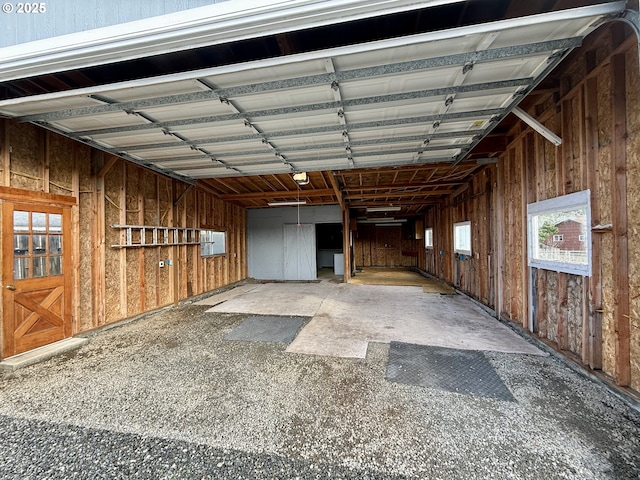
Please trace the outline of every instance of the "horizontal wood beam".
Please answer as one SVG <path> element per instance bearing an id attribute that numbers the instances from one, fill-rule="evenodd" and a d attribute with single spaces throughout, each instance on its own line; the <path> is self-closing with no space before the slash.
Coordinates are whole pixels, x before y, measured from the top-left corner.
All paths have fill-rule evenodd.
<path id="1" fill-rule="evenodd" d="M 445 183 L 435 182 L 428 183 L 420 182 L 404 184 L 384 184 L 375 186 L 371 185 L 361 186 L 348 186 L 342 189 L 345 192 L 353 192 L 381 190 L 388 190 L 395 189 L 399 190 L 404 189 L 411 188 L 432 189 L 440 187 L 457 187 L 463 184 L 465 182 L 449 182 Z"/>
<path id="2" fill-rule="evenodd" d="M 0 200 L 3 200 L 20 203 L 39 203 L 53 205 L 76 205 L 77 201 L 76 197 L 49 193 L 40 191 L 28 190 L 11 187 L 0 186 Z"/>
<path id="3" fill-rule="evenodd" d="M 296 198 L 299 196 L 302 198 L 328 196 L 335 197 L 335 193 L 333 189 L 318 189 L 312 190 L 300 189 L 302 190 L 259 192 L 253 192 L 221 195 L 220 199 L 227 201 L 258 200 L 267 200 L 277 198 Z"/>
<path id="4" fill-rule="evenodd" d="M 436 205 L 440 203 L 436 200 L 409 200 L 387 201 L 373 200 L 375 201 L 358 200 L 349 203 L 349 207 L 356 208 L 372 207 L 383 206 L 390 206 L 391 203 L 393 206 L 430 205 Z"/>
<path id="5" fill-rule="evenodd" d="M 214 186 L 209 183 L 198 180 L 195 185 L 197 189 L 199 189 L 214 196 L 215 198 L 219 198 L 221 194 L 220 190 L 215 189 Z"/>
<path id="6" fill-rule="evenodd" d="M 443 195 L 449 195 L 456 190 L 430 190 L 432 191 L 418 192 L 398 192 L 394 193 L 388 192 L 359 194 L 351 194 L 346 196 L 346 199 L 350 200 L 367 199 L 401 198 L 424 197 Z"/>

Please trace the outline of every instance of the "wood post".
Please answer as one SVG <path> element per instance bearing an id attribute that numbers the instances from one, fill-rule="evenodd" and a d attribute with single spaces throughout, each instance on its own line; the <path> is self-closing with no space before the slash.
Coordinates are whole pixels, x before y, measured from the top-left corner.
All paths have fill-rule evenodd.
<path id="1" fill-rule="evenodd" d="M 71 314 L 72 316 L 72 334 L 78 333 L 79 329 L 80 276 L 80 256 L 81 252 L 80 245 L 80 221 L 79 217 L 80 201 L 79 152 L 78 144 L 74 143 L 72 150 L 72 160 L 73 164 L 72 177 L 72 194 L 76 199 L 76 205 L 71 207 L 71 238 L 73 239 L 72 248 L 72 296 Z"/>
<path id="2" fill-rule="evenodd" d="M 557 278 L 557 287 L 558 291 L 557 306 L 557 342 L 559 350 L 567 350 L 568 348 L 568 298 L 568 274 L 564 273 L 558 273 Z"/>
<path id="3" fill-rule="evenodd" d="M 612 56 L 610 66 L 611 70 L 612 90 L 611 104 L 613 133 L 612 138 L 612 177 L 613 199 L 612 203 L 613 217 L 613 264 L 615 292 L 614 309 L 616 364 L 615 373 L 615 381 L 622 386 L 629 386 L 631 379 L 630 367 L 629 272 L 628 267 L 629 259 L 627 230 L 628 226 L 626 144 L 627 131 L 626 126 L 626 84 L 625 57 L 623 53 Z"/>
<path id="4" fill-rule="evenodd" d="M 128 304 L 127 293 L 128 289 L 127 266 L 127 249 L 120 249 L 119 254 L 119 289 L 120 317 L 125 319 L 128 315 Z M 127 177 L 128 163 L 123 163 L 120 174 L 118 194 L 119 221 L 122 225 L 127 224 L 127 204 L 126 193 Z M 121 230 L 120 235 L 121 244 L 125 243 L 126 230 Z"/>
<path id="5" fill-rule="evenodd" d="M 40 163 L 42 166 L 42 191 L 46 193 L 50 193 L 50 159 L 49 155 L 50 149 L 50 132 L 47 130 L 43 130 L 39 132 L 38 138 L 39 142 L 38 148 L 39 147 L 38 155 L 40 156 Z"/>
<path id="6" fill-rule="evenodd" d="M 0 119 L 0 162 L 2 170 L 2 177 L 1 186 L 10 187 L 10 172 L 11 164 L 10 160 L 9 129 L 9 121 L 5 119 Z"/>
<path id="7" fill-rule="evenodd" d="M 180 246 L 175 246 L 171 247 L 173 252 L 173 258 L 172 281 L 172 296 L 174 305 L 179 304 L 180 292 L 180 272 L 183 262 L 180 253 Z M 171 182 L 172 196 L 171 194 L 172 203 L 172 212 L 170 226 L 177 226 L 178 220 L 179 219 L 177 202 L 173 201 L 177 198 L 177 181 L 172 178 Z"/>
<path id="8" fill-rule="evenodd" d="M 98 150 L 91 149 L 92 171 L 99 171 L 92 178 L 93 193 L 91 218 L 92 252 L 91 260 L 92 266 L 91 283 L 93 287 L 93 326 L 97 327 L 104 324 L 106 320 L 105 313 L 106 278 L 105 269 L 106 260 L 105 241 L 105 184 L 104 179 L 106 174 L 115 162 L 115 157 L 111 157 L 109 162 L 104 163 L 104 153 Z"/>
<path id="9" fill-rule="evenodd" d="M 589 292 L 588 312 L 586 308 L 584 314 L 588 317 L 588 327 L 583 330 L 583 352 L 583 362 L 587 363 L 593 369 L 602 369 L 602 312 L 603 308 L 602 299 L 602 235 L 597 233 L 592 235 L 592 276 L 586 280 Z M 598 117 L 597 78 L 591 77 L 586 80 L 584 89 L 585 135 L 585 145 L 587 185 L 591 192 L 591 217 L 592 225 L 598 225 L 602 224 L 600 201 L 598 191 L 600 181 L 598 151 Z"/>
<path id="10" fill-rule="evenodd" d="M 146 294 L 145 258 L 145 249 L 141 247 L 138 251 L 138 266 L 139 276 L 138 284 L 140 302 L 139 307 L 140 311 L 145 311 L 147 307 Z M 138 169 L 138 187 L 136 203 L 137 202 L 138 217 L 137 220 L 139 225 L 145 225 L 144 192 L 144 169 Z M 144 235 L 143 231 L 140 235 Z M 145 239 L 141 238 L 141 242 Z"/>
<path id="11" fill-rule="evenodd" d="M 521 152 L 520 165 L 521 163 L 521 210 L 520 215 L 521 239 L 521 279 L 522 285 L 521 296 L 522 302 L 520 316 L 521 314 L 521 326 L 526 329 L 532 331 L 533 320 L 530 321 L 530 303 L 533 304 L 532 292 L 530 283 L 531 279 L 530 267 L 528 265 L 528 228 L 527 205 L 534 196 L 530 166 L 535 162 L 534 154 L 535 152 L 534 148 L 533 133 L 529 132 L 524 135 L 523 140 L 524 145 Z"/>
<path id="12" fill-rule="evenodd" d="M 345 206 L 342 210 L 343 236 L 343 256 L 344 280 L 347 284 L 351 277 L 351 241 L 350 218 L 349 208 L 345 204 Z"/>

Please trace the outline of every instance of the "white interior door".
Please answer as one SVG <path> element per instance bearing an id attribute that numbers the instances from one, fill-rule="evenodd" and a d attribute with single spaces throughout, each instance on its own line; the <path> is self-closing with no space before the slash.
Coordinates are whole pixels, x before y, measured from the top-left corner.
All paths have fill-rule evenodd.
<path id="1" fill-rule="evenodd" d="M 284 280 L 315 280 L 317 277 L 316 256 L 315 233 L 315 225 L 311 224 L 284 224 Z"/>

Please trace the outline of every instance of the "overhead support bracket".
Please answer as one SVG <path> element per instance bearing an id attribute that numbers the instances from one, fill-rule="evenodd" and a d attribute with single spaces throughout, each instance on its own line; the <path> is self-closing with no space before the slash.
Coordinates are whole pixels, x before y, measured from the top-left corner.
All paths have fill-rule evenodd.
<path id="1" fill-rule="evenodd" d="M 624 11 L 622 15 L 619 19 L 630 26 L 634 31 L 639 42 L 640 42 L 640 13 L 637 11 L 628 9 Z"/>
<path id="2" fill-rule="evenodd" d="M 628 25 L 634 32 L 636 36 L 636 40 L 638 45 L 638 54 L 640 57 L 640 12 L 634 10 L 626 9 L 620 17 L 616 19 L 621 21 Z"/>
<path id="3" fill-rule="evenodd" d="M 537 132 L 548 140 L 556 146 L 562 145 L 562 139 L 531 116 L 524 111 L 518 107 L 514 107 L 512 111 L 515 115 Z"/>

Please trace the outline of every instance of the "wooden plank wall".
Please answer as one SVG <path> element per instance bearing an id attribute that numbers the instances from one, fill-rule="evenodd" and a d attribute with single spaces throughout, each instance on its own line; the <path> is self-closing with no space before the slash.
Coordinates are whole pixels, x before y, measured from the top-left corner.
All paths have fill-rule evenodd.
<path id="1" fill-rule="evenodd" d="M 178 302 L 185 299 L 247 278 L 245 251 L 245 210 L 216 198 L 212 192 L 168 178 L 32 125 L 0 119 L 0 135 L 1 185 L 33 191 L 47 192 L 76 197 L 77 203 L 72 212 L 73 233 L 73 334 L 79 333 Z M 123 243 L 123 232 L 110 226 L 116 224 L 175 226 L 195 228 L 217 228 L 227 231 L 227 254 L 201 259 L 199 245 L 174 247 L 115 248 L 111 245 Z M 165 261 L 165 267 L 160 268 L 159 261 Z"/>
<path id="2" fill-rule="evenodd" d="M 485 168 L 471 179 L 469 187 L 464 193 L 450 198 L 439 207 L 429 210 L 425 216 L 425 227 L 433 229 L 433 248 L 426 251 L 426 260 L 424 270 L 428 273 L 442 279 L 491 308 L 495 305 L 494 269 L 495 261 L 494 255 L 495 249 L 492 229 L 495 223 L 494 195 L 497 167 L 493 165 Z M 472 237 L 472 256 L 459 257 L 453 253 L 453 233 L 454 223 L 471 221 Z"/>
<path id="3" fill-rule="evenodd" d="M 419 268 L 424 270 L 425 266 L 424 249 L 424 238 L 416 239 L 416 227 L 412 218 L 400 227 L 400 243 L 391 255 L 388 256 L 386 265 L 380 264 L 380 261 L 376 261 L 376 251 L 378 247 L 378 237 L 377 232 L 381 229 L 385 230 L 392 227 L 376 227 L 375 224 L 358 224 L 354 236 L 354 258 L 356 267 L 386 266 L 387 267 L 410 267 Z"/>
<path id="4" fill-rule="evenodd" d="M 470 181 L 468 190 L 432 209 L 425 214 L 425 226 L 434 228 L 434 249 L 427 251 L 425 271 L 443 279 L 492 308 L 502 317 L 529 328 L 529 288 L 532 292 L 534 333 L 557 349 L 594 370 L 600 370 L 619 385 L 640 391 L 640 241 L 636 240 L 640 229 L 640 88 L 637 41 L 619 23 L 600 28 L 554 72 L 555 87 L 534 91 L 524 104 L 530 114 L 563 138 L 563 144 L 558 148 L 520 122 L 508 134 L 508 149 L 500 156 L 497 166 L 488 166 Z M 593 234 L 592 253 L 593 274 L 590 278 L 532 268 L 531 285 L 527 263 L 526 205 L 531 203 L 586 189 L 591 189 L 592 225 L 613 225 Z M 474 255 L 460 262 L 451 252 L 453 223 L 471 219 Z"/>

